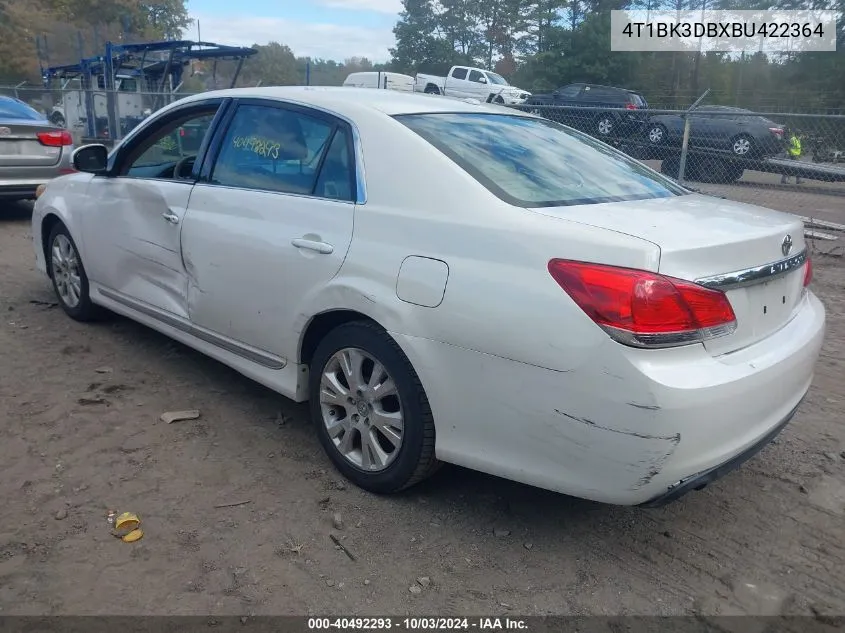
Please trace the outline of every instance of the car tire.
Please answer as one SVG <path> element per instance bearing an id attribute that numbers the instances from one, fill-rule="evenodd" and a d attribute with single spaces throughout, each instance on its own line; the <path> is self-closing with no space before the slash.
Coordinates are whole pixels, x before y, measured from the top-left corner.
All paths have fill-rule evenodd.
<path id="1" fill-rule="evenodd" d="M 424 93 L 429 94 L 435 94 L 439 95 L 440 94 L 440 90 L 437 86 L 429 85 L 424 89 Z"/>
<path id="2" fill-rule="evenodd" d="M 52 114 L 49 120 L 53 124 L 62 128 L 66 127 L 66 121 L 64 117 L 61 113 L 56 112 Z"/>
<path id="3" fill-rule="evenodd" d="M 746 134 L 741 134 L 731 139 L 731 151 L 735 157 L 750 158 L 755 155 L 756 150 L 755 146 L 754 139 Z"/>
<path id="4" fill-rule="evenodd" d="M 608 114 L 601 114 L 594 119 L 593 129 L 594 133 L 600 138 L 608 138 L 612 136 L 616 124 L 612 116 Z"/>
<path id="5" fill-rule="evenodd" d="M 329 332 L 316 348 L 310 363 L 309 394 L 311 414 L 321 444 L 336 468 L 348 479 L 363 489 L 380 494 L 394 493 L 415 485 L 433 473 L 440 464 L 435 457 L 435 427 L 432 413 L 423 387 L 409 360 L 388 333 L 372 322 L 356 321 L 343 324 Z M 374 376 L 377 366 L 383 370 Z M 379 388 L 388 390 L 379 395 Z"/>
<path id="6" fill-rule="evenodd" d="M 49 275 L 59 304 L 67 315 L 76 321 L 85 322 L 97 320 L 103 317 L 106 313 L 104 309 L 92 303 L 89 293 L 89 282 L 76 244 L 65 225 L 59 222 L 54 225 L 49 235 L 45 255 Z"/>
<path id="7" fill-rule="evenodd" d="M 658 146 L 665 145 L 668 141 L 668 129 L 662 124 L 653 124 L 647 129 L 646 136 L 650 145 Z"/>

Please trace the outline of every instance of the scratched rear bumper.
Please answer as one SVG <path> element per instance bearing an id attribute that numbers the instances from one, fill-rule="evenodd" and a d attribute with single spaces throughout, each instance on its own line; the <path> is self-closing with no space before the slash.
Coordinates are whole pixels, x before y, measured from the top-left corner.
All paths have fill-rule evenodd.
<path id="1" fill-rule="evenodd" d="M 791 322 L 767 339 L 737 352 L 715 357 L 699 346 L 654 351 L 627 348 L 608 340 L 583 354 L 570 370 L 556 371 L 422 338 L 392 333 L 421 377 L 434 415 L 436 427 L 436 452 L 438 459 L 532 485 L 599 502 L 631 506 L 670 501 L 723 475 L 759 451 L 783 426 L 808 391 L 824 336 L 825 314 L 820 301 L 810 293 Z"/>
<path id="2" fill-rule="evenodd" d="M 668 491 L 640 505 L 645 508 L 656 508 L 664 506 L 679 499 L 689 492 L 702 489 L 708 485 L 737 469 L 760 452 L 778 436 L 789 423 L 797 411 L 797 405 L 780 423 L 757 442 L 741 453 L 720 465 L 684 479 L 671 486 Z"/>

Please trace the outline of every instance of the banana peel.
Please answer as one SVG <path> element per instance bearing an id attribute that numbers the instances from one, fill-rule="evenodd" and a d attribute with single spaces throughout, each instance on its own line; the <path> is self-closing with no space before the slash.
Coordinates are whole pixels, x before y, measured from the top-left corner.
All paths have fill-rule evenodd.
<path id="1" fill-rule="evenodd" d="M 125 542 L 134 542 L 141 539 L 143 535 L 143 531 L 139 528 L 135 527 L 133 528 L 114 529 L 110 531 L 114 537 L 118 538 Z"/>
<path id="2" fill-rule="evenodd" d="M 136 528 L 121 538 L 123 541 L 129 543 L 134 542 L 140 540 L 143 536 L 143 532 L 140 528 Z"/>
<path id="3" fill-rule="evenodd" d="M 120 539 L 125 542 L 130 543 L 140 540 L 143 536 L 143 532 L 140 528 L 140 519 L 134 513 L 124 512 L 115 519 L 114 528 L 110 531 L 113 536 Z"/>

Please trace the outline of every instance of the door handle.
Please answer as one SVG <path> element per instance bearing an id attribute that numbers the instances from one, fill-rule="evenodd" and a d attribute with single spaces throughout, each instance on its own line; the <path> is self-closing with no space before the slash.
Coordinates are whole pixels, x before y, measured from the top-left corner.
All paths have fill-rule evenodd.
<path id="1" fill-rule="evenodd" d="M 167 221 L 172 224 L 178 224 L 180 220 L 179 216 L 171 211 L 167 211 L 162 214 L 162 217 Z"/>
<path id="2" fill-rule="evenodd" d="M 323 242 L 301 238 L 297 238 L 292 240 L 291 244 L 297 248 L 311 250 L 315 251 L 321 254 L 331 254 L 333 251 L 333 245 Z"/>

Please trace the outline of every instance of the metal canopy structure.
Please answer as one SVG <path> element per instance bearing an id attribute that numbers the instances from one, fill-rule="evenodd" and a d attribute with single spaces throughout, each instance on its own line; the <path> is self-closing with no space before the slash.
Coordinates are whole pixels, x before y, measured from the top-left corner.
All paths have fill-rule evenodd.
<path id="1" fill-rule="evenodd" d="M 77 63 L 50 67 L 42 69 L 42 81 L 47 88 L 53 80 L 66 80 L 79 79 L 86 96 L 86 111 L 93 114 L 93 91 L 98 87 L 95 78 L 103 77 L 108 107 L 109 135 L 113 138 L 118 126 L 114 95 L 116 77 L 123 76 L 143 78 L 155 88 L 156 97 L 153 109 L 160 107 L 159 101 L 164 99 L 166 85 L 177 86 L 181 84 L 185 67 L 193 61 L 212 60 L 216 63 L 222 60 L 237 61 L 237 67 L 231 81 L 231 88 L 235 85 L 245 59 L 258 53 L 254 48 L 223 45 L 211 42 L 183 40 L 167 40 L 130 44 L 107 42 L 104 54 L 82 59 Z M 87 130 L 89 138 L 95 136 L 95 122 L 93 116 L 87 116 Z"/>

